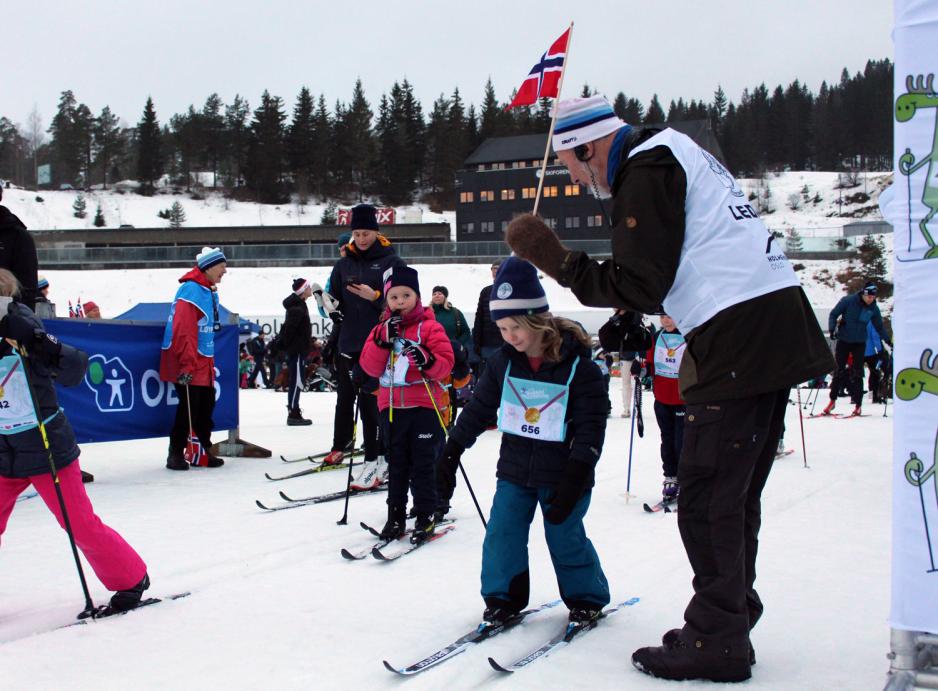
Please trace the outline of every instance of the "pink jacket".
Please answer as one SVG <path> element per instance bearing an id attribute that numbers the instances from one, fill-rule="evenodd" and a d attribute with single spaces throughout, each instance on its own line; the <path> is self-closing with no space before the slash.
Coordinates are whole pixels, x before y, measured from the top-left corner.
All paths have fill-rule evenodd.
<path id="1" fill-rule="evenodd" d="M 419 345 L 434 355 L 435 361 L 423 374 L 414 365 L 409 368 L 405 378 L 407 385 L 388 387 L 381 385 L 378 395 L 378 408 L 382 411 L 390 407 L 393 387 L 393 407 L 398 408 L 417 407 L 434 408 L 421 375 L 428 380 L 438 409 L 441 405 L 444 389 L 439 381 L 451 373 L 454 362 L 454 355 L 450 341 L 443 327 L 435 319 L 432 309 L 418 305 L 414 310 L 403 316 L 400 337 L 417 342 L 419 326 Z M 384 331 L 383 320 L 369 334 L 360 356 L 359 364 L 369 376 L 380 378 L 388 366 L 391 352 L 375 344 L 375 334 Z M 389 316 L 386 310 L 383 319 Z"/>

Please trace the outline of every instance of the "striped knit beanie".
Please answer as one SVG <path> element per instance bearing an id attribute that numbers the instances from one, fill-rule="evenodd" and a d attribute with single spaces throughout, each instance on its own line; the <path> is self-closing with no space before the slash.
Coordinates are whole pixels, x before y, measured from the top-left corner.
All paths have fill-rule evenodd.
<path id="1" fill-rule="evenodd" d="M 217 264 L 222 263 L 227 261 L 225 256 L 222 251 L 218 248 L 203 247 L 202 251 L 196 256 L 197 267 L 204 272 L 211 267 Z"/>
<path id="2" fill-rule="evenodd" d="M 627 124 L 618 118 L 609 102 L 603 96 L 593 96 L 588 98 L 577 98 L 561 100 L 557 105 L 557 117 L 552 140 L 553 150 L 558 151 L 572 149 L 580 145 L 597 140 L 614 132 Z"/>

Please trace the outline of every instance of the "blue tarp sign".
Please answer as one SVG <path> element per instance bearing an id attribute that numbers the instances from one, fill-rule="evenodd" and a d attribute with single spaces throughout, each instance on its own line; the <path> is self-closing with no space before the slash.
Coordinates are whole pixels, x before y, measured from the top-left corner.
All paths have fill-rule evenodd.
<path id="1" fill-rule="evenodd" d="M 75 387 L 56 386 L 59 401 L 70 421 L 79 443 L 167 437 L 174 421 L 178 402 L 174 385 L 160 380 L 159 365 L 164 323 L 121 324 L 94 320 L 50 319 L 44 321 L 47 331 L 63 341 L 89 354 L 89 367 L 83 382 Z M 238 426 L 238 326 L 228 325 L 215 335 L 216 405 L 213 416 L 214 430 L 228 430 Z"/>

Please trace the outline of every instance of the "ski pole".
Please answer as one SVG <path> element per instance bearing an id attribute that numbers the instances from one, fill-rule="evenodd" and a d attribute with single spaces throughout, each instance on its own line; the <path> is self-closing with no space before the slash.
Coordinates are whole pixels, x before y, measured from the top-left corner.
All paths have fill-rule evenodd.
<path id="1" fill-rule="evenodd" d="M 463 465 L 460 460 L 458 464 L 468 490 L 474 503 L 484 528 L 487 528 L 487 523 Z M 445 437 L 448 437 L 448 432 L 440 412 L 437 406 L 433 395 L 430 388 L 428 379 L 421 373 L 422 378 L 434 409 L 436 413 Z"/>
<path id="2" fill-rule="evenodd" d="M 797 398 L 798 400 L 799 418 L 803 450 L 804 466 L 805 469 L 809 468 L 807 463 L 806 446 L 804 433 L 803 418 L 802 407 L 801 409 L 800 385 L 796 388 Z"/>
<path id="3" fill-rule="evenodd" d="M 77 619 L 94 618 L 96 612 L 82 567 L 61 488 L 60 481 L 45 426 L 32 383 L 26 359 L 28 355 L 23 344 L 18 344 L 18 350 L 23 366 L 23 370 L 44 448 L 47 455 L 59 506 L 61 510 L 64 524 L 68 537 L 85 599 L 85 609 L 77 615 Z"/>
<path id="4" fill-rule="evenodd" d="M 186 403 L 189 431 L 189 438 L 187 441 L 186 447 L 189 453 L 189 461 L 190 465 L 195 465 L 192 460 L 198 461 L 201 459 L 193 459 L 195 450 L 192 443 L 192 439 L 194 435 L 191 418 L 191 406 L 188 383 L 185 385 L 186 389 Z"/>
<path id="5" fill-rule="evenodd" d="M 343 515 L 339 521 L 337 521 L 337 525 L 347 525 L 348 508 L 351 488 L 352 470 L 352 457 L 350 456 L 348 465 L 347 484 L 345 493 L 344 510 Z M 355 411 L 353 419 L 353 427 L 351 443 L 351 448 L 354 450 L 357 439 L 357 427 L 359 418 L 360 404 L 360 400 L 362 395 L 361 386 L 356 389 L 356 400 Z"/>
<path id="6" fill-rule="evenodd" d="M 639 394 L 636 388 L 633 398 L 633 413 L 631 423 L 631 427 L 628 458 L 627 481 L 627 487 L 626 496 L 627 504 L 632 496 L 630 492 L 630 486 L 632 455 L 636 418 L 638 414 L 638 410 L 634 409 L 639 403 Z M 641 385 L 638 377 L 635 378 L 634 386 L 638 387 Z"/>

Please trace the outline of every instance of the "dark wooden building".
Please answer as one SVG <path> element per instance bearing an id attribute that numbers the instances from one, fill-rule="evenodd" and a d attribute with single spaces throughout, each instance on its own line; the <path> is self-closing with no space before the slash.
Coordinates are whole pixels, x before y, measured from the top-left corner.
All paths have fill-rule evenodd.
<path id="1" fill-rule="evenodd" d="M 456 228 L 458 241 L 482 241 L 499 239 L 514 216 L 532 211 L 546 143 L 546 134 L 488 138 L 467 158 L 462 169 L 456 172 Z M 609 236 L 599 203 L 586 188 L 573 184 L 565 167 L 558 162 L 552 151 L 545 174 L 539 214 L 563 239 L 601 239 Z M 672 123 L 666 125 L 688 135 L 701 146 L 722 160 L 722 153 L 707 120 Z"/>

